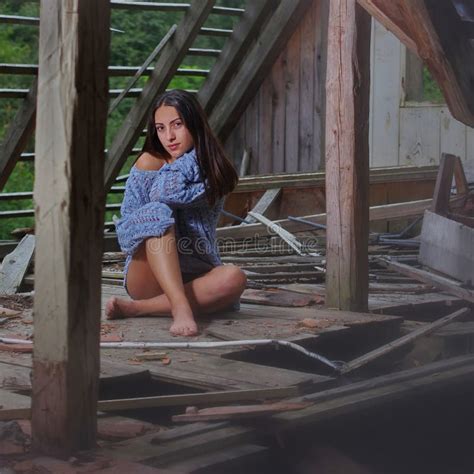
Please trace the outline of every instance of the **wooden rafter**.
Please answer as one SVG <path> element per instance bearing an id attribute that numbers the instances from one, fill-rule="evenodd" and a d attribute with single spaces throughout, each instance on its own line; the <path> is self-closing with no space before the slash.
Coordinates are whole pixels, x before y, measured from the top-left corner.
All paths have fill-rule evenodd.
<path id="1" fill-rule="evenodd" d="M 274 12 L 257 40 L 242 63 L 240 68 L 228 84 L 226 89 L 210 116 L 210 125 L 223 141 L 227 136 L 254 95 L 267 73 L 308 8 L 312 4 L 311 0 L 282 0 Z"/>
<path id="2" fill-rule="evenodd" d="M 106 192 L 110 189 L 121 168 L 130 154 L 141 133 L 146 122 L 149 111 L 159 94 L 163 92 L 176 72 L 183 59 L 208 16 L 214 6 L 215 0 L 195 0 L 179 24 L 174 35 L 164 48 L 149 79 L 116 135 L 110 148 L 105 167 L 105 184 Z"/>
<path id="3" fill-rule="evenodd" d="M 217 102 L 221 97 L 225 87 L 241 62 L 251 44 L 269 13 L 271 8 L 274 3 L 273 0 L 255 0 L 250 2 L 243 16 L 235 28 L 232 35 L 226 43 L 219 58 L 213 67 L 206 81 L 198 92 L 198 98 L 208 115 L 212 110 Z"/>
<path id="4" fill-rule="evenodd" d="M 0 149 L 0 191 L 6 183 L 29 139 L 34 129 L 35 123 L 37 88 L 37 79 L 35 78 L 28 94 L 21 105 L 8 129 L 4 140 Z"/>
<path id="5" fill-rule="evenodd" d="M 455 7 L 451 1 L 426 0 L 358 0 L 359 4 L 363 7 L 382 24 L 393 33 L 409 48 L 415 52 L 421 57 L 440 86 L 452 115 L 457 119 L 467 125 L 474 126 L 474 89 L 472 85 L 474 78 L 474 49 L 470 42 L 468 27 L 461 19 L 457 13 Z"/>

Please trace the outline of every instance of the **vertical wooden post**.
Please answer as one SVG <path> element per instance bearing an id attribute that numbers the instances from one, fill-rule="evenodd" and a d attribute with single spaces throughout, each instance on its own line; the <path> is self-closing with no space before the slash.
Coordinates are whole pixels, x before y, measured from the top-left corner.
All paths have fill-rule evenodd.
<path id="1" fill-rule="evenodd" d="M 423 75 L 424 64 L 418 55 L 408 49 L 406 50 L 405 71 L 405 82 L 404 86 L 405 92 L 405 101 L 422 101 L 424 92 Z"/>
<path id="2" fill-rule="evenodd" d="M 99 366 L 100 283 L 104 206 L 104 150 L 108 95 L 107 73 L 109 45 L 110 0 L 42 0 L 40 20 L 39 76 L 36 138 L 35 181 L 36 243 L 34 321 L 35 329 L 33 372 L 32 428 L 34 448 L 49 455 L 66 455 L 77 450 L 95 446 L 97 397 Z"/>
<path id="3" fill-rule="evenodd" d="M 353 0 L 330 0 L 328 39 L 328 56 L 326 86 L 326 188 L 327 214 L 327 250 L 326 303 L 328 307 L 358 311 L 367 311 L 368 295 L 368 224 L 369 155 L 368 134 L 370 75 L 370 16 Z"/>

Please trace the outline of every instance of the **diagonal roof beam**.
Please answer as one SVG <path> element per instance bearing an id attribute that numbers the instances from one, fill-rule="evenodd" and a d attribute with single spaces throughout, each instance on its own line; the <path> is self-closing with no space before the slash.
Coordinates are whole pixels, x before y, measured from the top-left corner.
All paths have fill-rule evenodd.
<path id="1" fill-rule="evenodd" d="M 216 105 L 210 117 L 210 125 L 223 141 L 228 135 L 235 124 L 256 92 L 268 71 L 276 60 L 282 49 L 299 23 L 307 9 L 311 4 L 313 0 L 282 0 L 235 75 L 228 84 L 224 94 Z"/>
<path id="2" fill-rule="evenodd" d="M 0 191 L 6 183 L 29 139 L 34 129 L 35 125 L 37 86 L 37 79 L 35 78 L 27 96 L 23 101 L 8 129 L 5 137 L 0 149 Z"/>
<path id="3" fill-rule="evenodd" d="M 149 79 L 116 135 L 110 148 L 105 165 L 105 191 L 109 190 L 138 139 L 145 125 L 149 111 L 157 97 L 163 92 L 174 75 L 212 9 L 216 0 L 194 0 L 180 23 L 174 35 L 164 48 Z"/>
<path id="4" fill-rule="evenodd" d="M 474 89 L 472 85 L 474 81 L 474 49 L 470 42 L 469 27 L 461 19 L 457 13 L 455 7 L 451 1 L 423 0 L 358 0 L 359 4 L 402 41 L 409 48 L 416 52 L 428 67 L 430 71 L 442 90 L 450 111 L 455 118 L 467 125 L 474 126 Z"/>
<path id="5" fill-rule="evenodd" d="M 198 93 L 198 99 L 208 115 L 211 112 L 224 91 L 227 84 L 241 63 L 251 44 L 258 34 L 262 24 L 264 23 L 274 5 L 274 0 L 252 0 L 249 4 L 245 11 L 244 15 L 234 29 L 233 33 L 224 46 L 218 60 L 212 68 L 208 77 Z"/>

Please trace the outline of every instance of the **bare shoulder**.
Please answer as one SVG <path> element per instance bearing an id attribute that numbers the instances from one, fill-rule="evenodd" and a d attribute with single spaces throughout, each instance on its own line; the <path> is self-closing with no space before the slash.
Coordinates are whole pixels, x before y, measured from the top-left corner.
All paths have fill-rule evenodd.
<path id="1" fill-rule="evenodd" d="M 134 165 L 137 169 L 149 171 L 158 170 L 167 162 L 165 160 L 159 157 L 153 155 L 149 153 L 145 152 L 138 158 Z"/>

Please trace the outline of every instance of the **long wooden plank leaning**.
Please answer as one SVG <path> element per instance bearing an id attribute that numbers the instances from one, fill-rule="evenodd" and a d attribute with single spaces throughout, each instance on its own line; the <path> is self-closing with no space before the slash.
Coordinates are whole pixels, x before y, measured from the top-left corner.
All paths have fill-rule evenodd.
<path id="1" fill-rule="evenodd" d="M 346 374 L 371 362 L 403 346 L 412 342 L 421 337 L 425 336 L 463 316 L 467 315 L 472 311 L 468 308 L 462 308 L 455 312 L 437 320 L 429 324 L 427 324 L 391 342 L 349 362 L 345 365 L 341 372 L 342 374 Z"/>
<path id="2" fill-rule="evenodd" d="M 369 220 L 372 222 L 377 221 L 403 219 L 404 218 L 416 217 L 423 214 L 425 210 L 430 208 L 432 204 L 432 199 L 421 200 L 399 203 L 369 207 Z M 272 234 L 264 224 L 251 224 L 243 226 L 227 227 L 217 229 L 217 236 L 220 238 L 238 238 L 252 237 L 255 235 L 267 235 Z M 295 232 L 308 230 L 308 226 L 304 224 L 286 219 L 280 219 L 273 222 L 290 232 Z M 302 218 L 314 223 L 326 224 L 326 212 L 321 214 L 302 216 Z M 458 201 L 455 198 L 451 203 Z"/>
<path id="3" fill-rule="evenodd" d="M 27 95 L 16 114 L 7 131 L 3 142 L 0 148 L 0 190 L 3 188 L 15 166 L 15 165 L 26 145 L 29 138 L 34 130 L 36 111 L 37 85 L 37 78 L 35 78 Z"/>
<path id="4" fill-rule="evenodd" d="M 379 258 L 378 261 L 389 269 L 391 269 L 420 281 L 430 284 L 452 295 L 456 296 L 472 303 L 474 303 L 474 291 L 464 288 L 460 283 L 448 278 L 423 270 L 386 258 Z"/>
<path id="5" fill-rule="evenodd" d="M 276 399 L 296 396 L 300 393 L 298 387 L 284 387 L 282 388 L 260 389 L 225 391 L 200 393 L 196 394 L 187 394 L 171 395 L 125 399 L 103 400 L 98 402 L 97 409 L 102 412 L 127 410 L 134 409 L 155 408 L 169 406 L 204 405 L 216 403 L 228 403 L 242 401 L 250 401 Z M 0 421 L 22 418 L 29 418 L 31 414 L 31 410 L 23 402 L 22 406 L 8 409 L 8 407 L 0 408 Z"/>
<path id="6" fill-rule="evenodd" d="M 35 245 L 35 239 L 34 235 L 26 235 L 17 246 L 14 251 L 6 255 L 0 268 L 0 295 L 13 294 L 17 292 L 22 282 L 27 270 L 33 256 Z"/>

